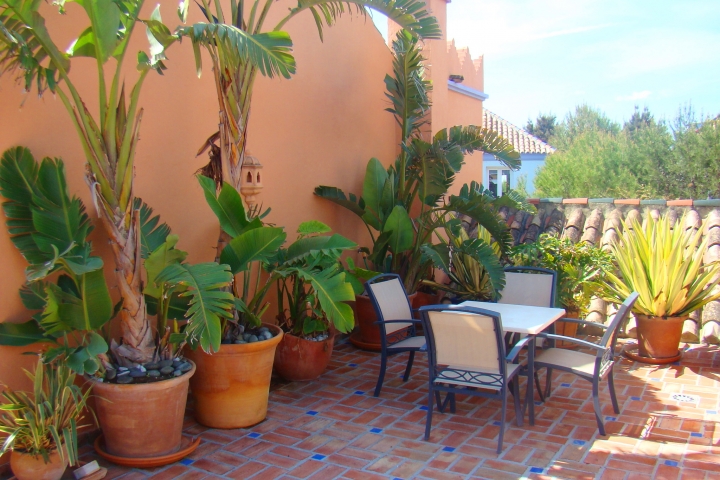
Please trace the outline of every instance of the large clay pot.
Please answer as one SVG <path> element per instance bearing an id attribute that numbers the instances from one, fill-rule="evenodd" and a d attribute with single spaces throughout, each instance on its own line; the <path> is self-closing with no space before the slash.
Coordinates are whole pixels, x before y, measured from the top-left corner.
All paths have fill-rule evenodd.
<path id="1" fill-rule="evenodd" d="M 638 349 L 639 357 L 647 357 L 655 359 L 672 358 L 678 356 L 679 346 L 684 323 L 688 316 L 676 317 L 659 317 L 636 314 Z"/>
<path id="2" fill-rule="evenodd" d="M 231 429 L 249 427 L 262 421 L 266 418 L 273 363 L 276 347 L 283 337 L 283 331 L 275 325 L 263 324 L 276 335 L 268 340 L 245 344 L 222 344 L 219 352 L 209 355 L 199 349 L 187 355 L 197 364 L 197 372 L 191 381 L 191 389 L 195 402 L 195 416 L 197 421 L 203 425 L 215 428 Z"/>
<path id="3" fill-rule="evenodd" d="M 60 480 L 66 468 L 67 462 L 67 457 L 63 460 L 57 450 L 49 454 L 49 463 L 46 464 L 42 456 L 34 456 L 30 454 L 13 450 L 10 457 L 10 465 L 13 473 L 18 480 Z"/>
<path id="4" fill-rule="evenodd" d="M 96 413 L 103 433 L 105 452 L 115 456 L 129 458 L 146 458 L 159 457 L 179 451 L 181 445 L 183 424 L 187 399 L 189 381 L 196 371 L 195 364 L 190 371 L 176 378 L 144 384 L 131 384 L 93 383 L 93 393 L 96 398 Z"/>
<path id="5" fill-rule="evenodd" d="M 287 333 L 283 337 L 275 352 L 274 371 L 285 380 L 294 381 L 303 381 L 312 380 L 324 373 L 329 363 L 333 350 L 335 335 L 331 330 L 328 339 L 321 341 L 312 341 Z"/>
<path id="6" fill-rule="evenodd" d="M 360 338 L 364 343 L 372 346 L 376 346 L 375 350 L 380 349 L 380 331 L 378 325 L 376 324 L 377 318 L 372 302 L 367 295 L 356 295 L 355 310 L 355 318 L 359 328 Z M 414 309 L 414 303 L 417 293 L 408 296 Z"/>
<path id="7" fill-rule="evenodd" d="M 555 321 L 555 334 L 575 338 L 577 334 L 578 324 L 571 322 Z M 556 347 L 561 348 L 578 348 L 579 345 L 571 342 L 561 341 L 556 341 Z M 575 310 L 568 310 L 564 316 L 566 318 L 579 318 L 579 311 Z"/>

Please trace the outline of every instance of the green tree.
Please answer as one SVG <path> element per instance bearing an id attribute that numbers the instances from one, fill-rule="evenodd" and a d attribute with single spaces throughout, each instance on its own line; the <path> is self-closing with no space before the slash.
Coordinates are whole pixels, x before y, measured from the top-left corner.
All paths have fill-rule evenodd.
<path id="1" fill-rule="evenodd" d="M 525 127 L 526 132 L 540 139 L 545 143 L 549 143 L 549 139 L 555 134 L 556 124 L 556 116 L 551 114 L 540 114 L 534 122 L 529 118 L 527 124 Z"/>
<path id="2" fill-rule="evenodd" d="M 565 150 L 570 146 L 574 139 L 578 137 L 583 133 L 589 131 L 598 131 L 610 134 L 615 134 L 619 133 L 621 129 L 620 125 L 608 118 L 604 113 L 585 104 L 577 106 L 574 113 L 568 113 L 563 121 L 556 127 L 554 136 L 550 138 L 550 143 L 559 150 Z"/>

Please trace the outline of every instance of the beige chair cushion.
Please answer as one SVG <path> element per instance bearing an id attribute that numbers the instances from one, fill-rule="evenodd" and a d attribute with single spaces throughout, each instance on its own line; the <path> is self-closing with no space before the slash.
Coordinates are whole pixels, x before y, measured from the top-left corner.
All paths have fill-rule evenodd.
<path id="1" fill-rule="evenodd" d="M 437 365 L 453 365 L 466 370 L 495 372 L 498 368 L 499 362 L 499 354 L 494 326 L 492 318 L 487 316 L 454 311 L 433 311 L 428 314 L 434 339 L 436 359 Z"/>
<path id="2" fill-rule="evenodd" d="M 415 337 L 411 337 L 394 344 L 393 344 L 388 348 L 418 348 L 423 347 L 426 343 L 425 336 L 417 336 Z"/>
<path id="3" fill-rule="evenodd" d="M 449 384 L 479 388 L 485 388 L 497 390 L 501 387 L 498 386 L 490 385 L 479 385 L 474 382 L 468 382 L 460 380 L 453 380 L 445 378 L 439 378 L 435 380 L 435 384 Z M 524 364 L 518 364 L 508 363 L 506 371 L 507 378 L 511 378 L 516 370 Z M 475 372 L 479 372 L 479 371 L 470 367 L 453 365 L 445 368 Z M 496 374 L 499 375 L 499 371 L 498 368 L 491 369 L 489 368 L 484 368 L 480 373 Z M 480 375 L 476 380 L 480 381 L 494 382 L 492 377 Z M 446 375 L 452 375 L 454 372 L 447 372 Z"/>
<path id="4" fill-rule="evenodd" d="M 504 289 L 500 293 L 502 296 L 497 303 L 545 307 L 549 307 L 553 305 L 552 292 L 552 275 L 546 274 L 521 273 L 517 272 L 505 272 L 506 282 Z"/>
<path id="5" fill-rule="evenodd" d="M 595 366 L 596 356 L 567 349 L 551 348 L 540 352 L 535 359 L 536 363 L 541 362 L 550 366 L 555 365 L 570 369 L 579 374 L 592 377 L 595 371 Z"/>
<path id="6" fill-rule="evenodd" d="M 399 280 L 395 278 L 369 285 L 377 301 L 385 321 L 392 320 L 408 320 L 413 318 L 412 313 L 408 305 L 407 297 Z M 392 323 L 384 325 L 388 335 L 394 332 L 412 325 L 411 323 Z"/>

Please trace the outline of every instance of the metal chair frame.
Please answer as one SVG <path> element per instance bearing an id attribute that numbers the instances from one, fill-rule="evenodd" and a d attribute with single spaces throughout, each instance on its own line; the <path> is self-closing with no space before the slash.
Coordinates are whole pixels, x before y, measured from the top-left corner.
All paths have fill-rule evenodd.
<path id="1" fill-rule="evenodd" d="M 372 303 L 378 319 L 375 323 L 379 325 L 381 344 L 381 363 L 378 379 L 374 393 L 375 398 L 379 396 L 385 377 L 388 357 L 401 353 L 410 352 L 403 378 L 404 383 L 408 380 L 412 369 L 415 353 L 425 351 L 426 346 L 395 346 L 400 343 L 411 338 L 417 337 L 415 326 L 422 323 L 417 319 L 403 319 L 385 320 L 381 307 L 370 285 L 388 281 L 397 281 L 402 288 L 409 310 L 412 314 L 412 307 L 400 276 L 396 274 L 380 274 L 365 282 L 365 289 Z M 386 325 L 393 323 L 410 323 L 408 327 L 387 334 Z"/>
<path id="2" fill-rule="evenodd" d="M 435 401 L 439 412 L 443 413 L 449 403 L 451 414 L 456 412 L 455 395 L 457 393 L 502 400 L 501 417 L 497 453 L 501 454 L 504 435 L 508 390 L 513 394 L 517 425 L 522 427 L 524 410 L 521 406 L 518 377 L 521 368 L 515 368 L 509 377 L 507 371 L 507 362 L 514 362 L 524 346 L 532 339 L 528 337 L 522 340 L 506 355 L 502 323 L 499 313 L 483 309 L 469 307 L 448 309 L 446 305 L 433 305 L 419 308 L 426 337 L 429 367 L 429 386 L 425 437 L 425 441 L 429 439 L 432 423 L 432 417 Z M 492 318 L 498 351 L 498 373 L 484 373 L 457 369 L 437 364 L 437 355 L 433 328 L 429 318 L 430 313 L 439 311 L 450 311 L 454 313 L 467 313 L 486 316 Z M 477 388 L 493 388 L 497 391 L 478 390 L 464 386 L 455 386 L 441 383 L 445 380 L 459 380 L 469 383 L 474 383 Z M 442 402 L 440 392 L 446 392 L 446 398 Z M 487 377 L 490 381 L 483 381 L 479 377 Z"/>

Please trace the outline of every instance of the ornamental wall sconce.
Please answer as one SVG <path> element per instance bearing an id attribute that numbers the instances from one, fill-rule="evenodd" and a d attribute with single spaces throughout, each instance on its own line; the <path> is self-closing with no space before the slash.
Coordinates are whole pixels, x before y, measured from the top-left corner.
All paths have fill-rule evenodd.
<path id="1" fill-rule="evenodd" d="M 255 197 L 259 194 L 263 187 L 261 175 L 261 171 L 263 167 L 257 158 L 247 153 L 244 157 L 241 169 L 241 176 L 242 180 L 240 188 L 240 192 L 243 196 L 249 208 L 253 209 L 257 203 Z"/>
<path id="2" fill-rule="evenodd" d="M 462 83 L 464 80 L 464 76 L 462 75 L 449 75 L 449 80 L 454 82 L 457 83 Z"/>

